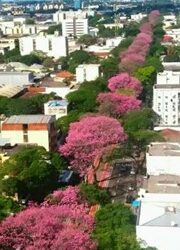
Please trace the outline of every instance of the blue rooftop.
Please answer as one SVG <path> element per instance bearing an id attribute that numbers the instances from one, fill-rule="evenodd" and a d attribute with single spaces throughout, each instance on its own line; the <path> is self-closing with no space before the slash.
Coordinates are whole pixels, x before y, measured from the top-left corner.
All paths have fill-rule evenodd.
<path id="1" fill-rule="evenodd" d="M 68 101 L 64 100 L 51 100 L 53 101 L 49 101 L 48 104 L 49 107 L 63 106 L 64 107 L 68 105 Z"/>

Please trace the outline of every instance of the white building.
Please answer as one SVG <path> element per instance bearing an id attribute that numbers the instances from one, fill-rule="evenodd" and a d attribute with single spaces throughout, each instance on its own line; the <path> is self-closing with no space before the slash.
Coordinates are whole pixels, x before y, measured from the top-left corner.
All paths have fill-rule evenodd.
<path id="1" fill-rule="evenodd" d="M 5 51 L 11 50 L 15 48 L 15 39 L 11 38 L 0 38 L 0 53 L 4 54 Z"/>
<path id="2" fill-rule="evenodd" d="M 62 23 L 63 20 L 67 19 L 71 19 L 75 18 L 82 19 L 87 18 L 89 16 L 94 16 L 95 12 L 96 11 L 90 10 L 79 10 L 75 11 L 71 10 L 67 11 L 62 11 L 60 10 L 53 14 L 53 21 L 57 23 Z"/>
<path id="3" fill-rule="evenodd" d="M 137 13 L 139 14 L 135 14 L 131 15 L 131 19 L 130 17 L 131 21 L 133 21 L 140 22 L 143 18 L 147 16 L 148 15 L 141 13 Z"/>
<path id="4" fill-rule="evenodd" d="M 62 36 L 57 35 L 59 34 L 51 35 L 47 35 L 43 34 L 45 35 L 38 35 L 23 37 L 19 39 L 20 43 L 20 52 L 22 56 L 30 54 L 31 52 L 39 50 L 45 53 L 50 57 L 53 57 L 57 59 L 60 57 L 67 56 L 68 52 L 68 47 L 67 38 Z"/>
<path id="5" fill-rule="evenodd" d="M 68 111 L 68 102 L 65 100 L 52 100 L 44 104 L 44 114 L 47 115 L 55 115 L 57 120 L 58 118 L 59 120 L 59 118 L 67 115 Z"/>
<path id="6" fill-rule="evenodd" d="M 0 30 L 2 31 L 3 35 L 14 36 L 19 37 L 17 36 L 30 35 L 37 34 L 42 31 L 47 30 L 49 26 L 46 24 L 36 24 L 28 25 L 24 23 L 18 23 L 14 21 L 2 21 L 4 22 L 0 22 Z"/>
<path id="7" fill-rule="evenodd" d="M 88 34 L 88 19 L 79 19 L 73 18 L 71 19 L 67 19 L 62 21 L 62 35 L 66 37 L 79 37 L 85 34 Z"/>
<path id="8" fill-rule="evenodd" d="M 177 23 L 176 16 L 174 15 L 164 15 L 163 18 L 163 22 L 164 28 L 167 28 L 173 25 L 176 25 Z"/>
<path id="9" fill-rule="evenodd" d="M 15 116 L 12 116 L 8 118 L 7 117 L 1 126 L 1 136 L 2 138 L 6 138 L 10 140 L 11 145 L 20 144 L 34 144 L 39 146 L 43 146 L 47 151 L 52 150 L 56 150 L 57 146 L 56 144 L 57 142 L 57 132 L 55 128 L 55 116 L 45 115 L 19 115 Z"/>
<path id="10" fill-rule="evenodd" d="M 0 72 L 0 84 L 3 85 L 3 84 L 6 85 L 17 85 L 21 86 L 28 85 L 33 82 L 34 78 L 33 74 L 30 72 L 15 72 L 11 71 L 13 72 Z"/>
<path id="11" fill-rule="evenodd" d="M 83 83 L 85 81 L 92 81 L 97 79 L 100 75 L 100 64 L 81 64 L 83 65 L 79 65 L 76 69 L 76 82 L 79 83 Z"/>
<path id="12" fill-rule="evenodd" d="M 180 242 L 180 194 L 161 194 L 163 193 L 155 194 L 151 194 L 145 193 L 141 199 L 140 204 L 138 211 L 136 230 L 136 235 L 142 246 L 145 247 L 149 246 L 151 247 L 155 247 L 159 250 L 179 250 Z"/>
<path id="13" fill-rule="evenodd" d="M 146 162 L 147 174 L 151 176 L 151 175 L 155 175 L 155 176 L 163 174 L 176 175 L 180 175 L 180 144 L 178 143 L 169 143 L 164 142 L 162 143 L 152 143 L 148 146 L 148 150 L 146 154 Z"/>
<path id="14" fill-rule="evenodd" d="M 159 129 L 162 127 L 168 127 L 179 126 L 180 124 L 180 72 L 166 71 L 157 74 L 157 82 L 153 89 L 153 110 L 158 114 L 160 118 L 159 123 Z"/>

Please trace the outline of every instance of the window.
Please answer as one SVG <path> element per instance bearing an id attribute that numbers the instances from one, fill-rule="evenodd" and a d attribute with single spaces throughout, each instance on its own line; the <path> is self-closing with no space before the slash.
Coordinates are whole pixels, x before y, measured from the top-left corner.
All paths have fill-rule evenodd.
<path id="1" fill-rule="evenodd" d="M 49 51 L 52 50 L 52 42 L 53 41 L 49 40 Z"/>
<path id="2" fill-rule="evenodd" d="M 29 135 L 25 134 L 23 136 L 23 142 L 26 143 L 28 142 L 28 136 Z"/>
<path id="3" fill-rule="evenodd" d="M 33 39 L 33 50 L 36 50 L 36 41 L 37 40 Z"/>

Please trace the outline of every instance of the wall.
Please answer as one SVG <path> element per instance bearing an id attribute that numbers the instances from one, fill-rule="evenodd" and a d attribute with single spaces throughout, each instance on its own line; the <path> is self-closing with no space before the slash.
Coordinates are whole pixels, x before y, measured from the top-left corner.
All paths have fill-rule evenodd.
<path id="1" fill-rule="evenodd" d="M 33 77 L 32 73 L 26 73 L 10 72 L 0 72 L 0 84 L 14 84 L 23 86 L 24 85 L 29 84 L 27 83 L 32 82 L 33 78 Z"/>
<path id="2" fill-rule="evenodd" d="M 49 138 L 48 131 L 43 130 L 39 130 L 35 131 L 28 130 L 28 143 L 32 144 L 36 144 L 40 146 L 42 146 L 46 148 L 46 150 L 49 150 Z M 1 133 L 3 138 L 10 138 L 11 143 L 12 145 L 19 144 L 24 144 L 23 136 L 23 132 L 22 131 L 2 130 L 2 132 Z"/>
<path id="3" fill-rule="evenodd" d="M 65 37 L 59 36 L 55 37 L 57 36 L 31 36 L 27 37 L 23 37 L 19 39 L 20 43 L 20 51 L 21 55 L 27 55 L 29 54 L 35 50 L 39 50 L 44 52 L 47 53 L 48 56 L 53 57 L 57 59 L 62 56 L 67 56 L 68 52 L 68 47 L 67 40 Z M 34 47 L 33 45 L 34 42 Z M 50 45 L 51 42 L 51 47 Z"/>

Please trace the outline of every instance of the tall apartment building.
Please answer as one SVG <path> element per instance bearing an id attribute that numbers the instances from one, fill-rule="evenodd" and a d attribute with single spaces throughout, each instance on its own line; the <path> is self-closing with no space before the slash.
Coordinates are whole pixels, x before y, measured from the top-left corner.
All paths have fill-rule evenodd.
<path id="1" fill-rule="evenodd" d="M 180 72 L 166 71 L 157 74 L 157 82 L 153 89 L 153 110 L 158 114 L 160 118 L 159 123 L 159 127 L 171 127 L 180 126 Z"/>
<path id="2" fill-rule="evenodd" d="M 15 115 L 5 119 L 5 120 L 1 125 L 1 137 L 9 139 L 11 145 L 20 144 L 33 144 L 37 145 L 42 146 L 48 151 L 51 150 L 55 150 L 57 146 L 57 132 L 55 126 L 55 116 L 47 115 Z"/>
<path id="3" fill-rule="evenodd" d="M 70 19 L 67 19 L 62 21 L 62 35 L 66 37 L 79 37 L 85 34 L 88 34 L 88 19 L 79 19 L 74 18 Z"/>
<path id="4" fill-rule="evenodd" d="M 48 56 L 53 57 L 56 59 L 63 56 L 67 56 L 68 52 L 68 45 L 67 38 L 62 36 L 57 35 L 59 34 L 51 35 L 47 35 L 43 34 L 41 35 L 36 35 L 19 38 L 20 47 L 20 51 L 21 55 L 27 55 L 34 51 L 36 51 L 38 50 L 43 52 L 47 54 Z"/>

